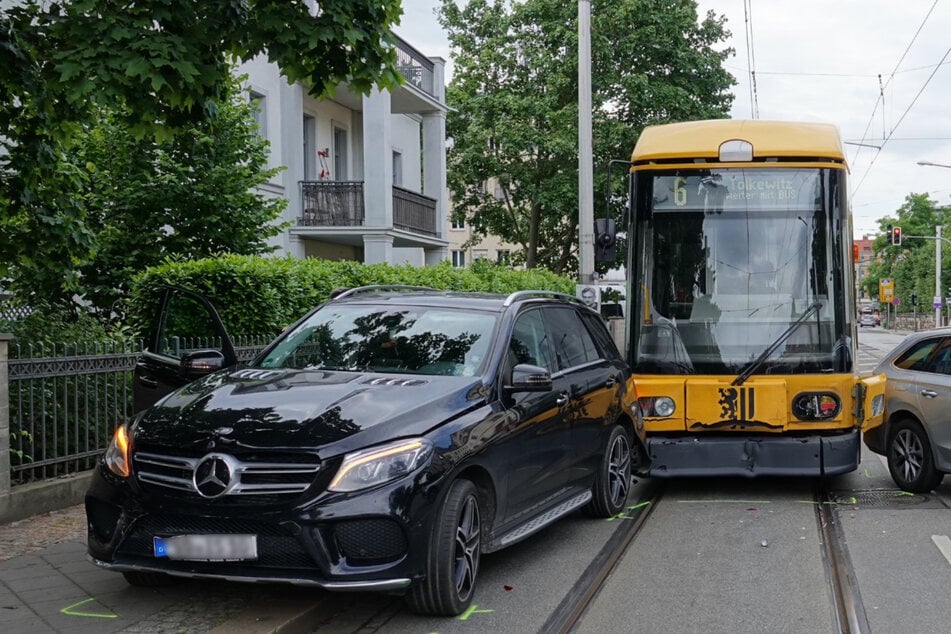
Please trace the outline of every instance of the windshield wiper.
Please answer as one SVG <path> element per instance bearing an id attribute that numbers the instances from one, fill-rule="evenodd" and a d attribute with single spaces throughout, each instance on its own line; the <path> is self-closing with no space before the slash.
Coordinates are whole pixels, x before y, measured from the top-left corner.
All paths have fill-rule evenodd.
<path id="1" fill-rule="evenodd" d="M 821 309 L 822 305 L 821 301 L 816 301 L 763 351 L 758 357 L 745 367 L 741 373 L 734 380 L 730 385 L 737 386 L 742 385 L 789 336 L 807 319 Z"/>

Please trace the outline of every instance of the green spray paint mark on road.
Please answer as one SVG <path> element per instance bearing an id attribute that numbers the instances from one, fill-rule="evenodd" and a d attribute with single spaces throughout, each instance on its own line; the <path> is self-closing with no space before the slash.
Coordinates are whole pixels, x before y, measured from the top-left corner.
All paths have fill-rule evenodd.
<path id="1" fill-rule="evenodd" d="M 628 506 L 627 509 L 629 510 L 633 510 L 647 506 L 651 504 L 651 501 L 648 500 L 632 506 Z"/>
<path id="2" fill-rule="evenodd" d="M 96 600 L 93 598 L 88 598 L 61 609 L 61 613 L 65 615 L 85 617 L 96 618 L 118 618 L 118 615 L 111 613 L 96 613 L 75 611 L 74 608 Z"/>
<path id="3" fill-rule="evenodd" d="M 704 500 L 677 500 L 678 503 L 691 504 L 768 504 L 772 502 L 769 500 L 742 500 L 720 499 Z"/>
<path id="4" fill-rule="evenodd" d="M 475 614 L 486 613 L 491 613 L 495 610 L 480 610 L 477 605 L 471 605 L 465 612 L 457 618 L 462 621 L 468 621 L 469 617 Z"/>

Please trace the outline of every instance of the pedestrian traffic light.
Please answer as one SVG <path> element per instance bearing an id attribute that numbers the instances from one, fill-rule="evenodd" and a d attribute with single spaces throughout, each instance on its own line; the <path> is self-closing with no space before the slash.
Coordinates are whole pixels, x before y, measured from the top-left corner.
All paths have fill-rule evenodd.
<path id="1" fill-rule="evenodd" d="M 902 237 L 902 232 L 901 227 L 896 226 L 891 229 L 891 243 L 894 245 L 901 245 Z"/>

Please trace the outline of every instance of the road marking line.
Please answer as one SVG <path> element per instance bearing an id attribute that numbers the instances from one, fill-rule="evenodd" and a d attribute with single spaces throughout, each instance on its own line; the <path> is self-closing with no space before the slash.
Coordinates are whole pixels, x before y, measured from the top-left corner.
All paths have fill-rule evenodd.
<path id="1" fill-rule="evenodd" d="M 931 535 L 932 540 L 949 563 L 951 565 L 951 538 L 945 535 Z"/>

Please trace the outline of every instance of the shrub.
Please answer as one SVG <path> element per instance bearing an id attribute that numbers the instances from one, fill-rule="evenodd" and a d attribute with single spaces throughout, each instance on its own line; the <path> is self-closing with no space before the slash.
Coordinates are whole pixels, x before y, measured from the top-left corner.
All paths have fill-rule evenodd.
<path id="1" fill-rule="evenodd" d="M 330 261 L 317 259 L 271 258 L 252 256 L 225 255 L 219 257 L 183 262 L 170 262 L 148 269 L 136 277 L 129 309 L 129 322 L 134 332 L 144 335 L 149 329 L 157 308 L 152 304 L 164 285 L 174 285 L 197 292 L 209 298 L 215 305 L 231 335 L 275 334 L 327 299 L 334 288 L 384 284 L 424 286 L 438 289 L 506 293 L 528 289 L 549 290 L 574 294 L 574 281 L 544 270 L 514 270 L 485 261 L 476 262 L 471 269 L 455 269 L 447 262 L 431 267 L 396 266 L 384 264 L 367 265 L 352 261 Z"/>

